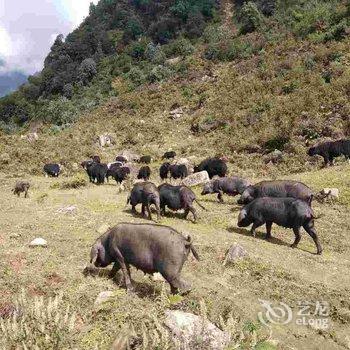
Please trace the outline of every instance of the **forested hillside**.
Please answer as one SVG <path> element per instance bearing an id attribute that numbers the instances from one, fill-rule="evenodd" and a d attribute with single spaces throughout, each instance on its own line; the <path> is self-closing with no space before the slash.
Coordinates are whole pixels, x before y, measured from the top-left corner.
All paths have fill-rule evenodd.
<path id="1" fill-rule="evenodd" d="M 283 1 L 268 0 L 246 1 L 183 0 L 147 1 L 102 0 L 96 5 L 91 5 L 90 14 L 79 27 L 65 38 L 58 36 L 46 59 L 43 71 L 33 77 L 16 92 L 0 99 L 0 115 L 3 134 L 19 131 L 23 133 L 32 125 L 40 125 L 43 136 L 42 147 L 36 144 L 35 156 L 28 150 L 14 154 L 9 138 L 3 145 L 3 158 L 21 161 L 28 157 L 34 162 L 33 169 L 40 169 L 40 148 L 50 160 L 63 156 L 57 150 L 60 144 L 69 145 L 70 160 L 77 161 L 92 150 L 97 132 L 110 132 L 118 141 L 116 147 L 140 147 L 147 144 L 150 151 L 158 149 L 159 144 L 179 150 L 185 154 L 200 145 L 199 154 L 246 154 L 244 158 L 260 162 L 264 166 L 270 159 L 261 157 L 276 149 L 288 155 L 282 162 L 271 160 L 289 171 L 300 171 L 306 162 L 305 149 L 308 145 L 326 138 L 337 138 L 350 135 L 349 109 L 349 64 L 350 5 L 348 1 L 297 0 Z M 180 106 L 186 112 L 181 120 L 171 121 L 161 114 Z M 139 126 L 141 120 L 146 131 L 139 139 L 132 129 Z M 181 145 L 170 136 L 173 131 L 186 135 Z"/>

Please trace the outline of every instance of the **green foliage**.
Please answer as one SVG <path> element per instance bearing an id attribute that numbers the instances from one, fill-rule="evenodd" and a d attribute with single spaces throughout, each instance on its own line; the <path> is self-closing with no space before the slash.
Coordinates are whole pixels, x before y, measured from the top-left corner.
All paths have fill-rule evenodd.
<path id="1" fill-rule="evenodd" d="M 128 78 L 132 81 L 133 84 L 137 85 L 137 86 L 142 84 L 146 81 L 146 77 L 142 70 L 141 69 L 137 67 L 133 67 L 128 73 L 126 76 Z"/>
<path id="2" fill-rule="evenodd" d="M 183 37 L 181 37 L 171 42 L 171 43 L 165 46 L 165 51 L 167 56 L 186 56 L 190 55 L 194 52 L 195 48 L 194 47 L 189 40 Z"/>
<path id="3" fill-rule="evenodd" d="M 274 138 L 265 142 L 264 147 L 268 152 L 271 152 L 275 150 L 283 151 L 285 146 L 289 141 L 289 139 L 284 137 L 278 137 Z"/>
<path id="4" fill-rule="evenodd" d="M 156 66 L 151 70 L 151 71 L 148 77 L 148 78 L 150 82 L 155 82 L 164 80 L 170 77 L 172 73 L 170 69 L 167 67 L 160 65 Z"/>
<path id="5" fill-rule="evenodd" d="M 286 1 L 268 0 L 235 0 L 234 18 L 220 18 L 221 13 L 225 13 L 216 0 L 162 0 L 158 2 L 147 0 L 102 0 L 96 5 L 91 4 L 89 15 L 80 26 L 65 38 L 61 35 L 57 36 L 46 59 L 42 72 L 28 78 L 28 83 L 24 84 L 18 91 L 0 100 L 0 115 L 1 129 L 10 132 L 36 118 L 58 125 L 74 122 L 78 116 L 98 105 L 117 92 L 111 88 L 113 79 L 120 77 L 124 79 L 129 89 L 143 84 L 164 81 L 175 75 L 185 77 L 190 69 L 195 69 L 196 51 L 203 52 L 202 57 L 209 60 L 231 61 L 236 60 L 244 61 L 255 55 L 262 55 L 267 42 L 277 46 L 290 35 L 318 44 L 344 40 L 348 34 L 350 26 L 350 4 L 340 0 L 290 0 Z M 338 66 L 324 67 L 317 76 L 326 83 L 333 83 L 343 72 L 342 61 Z M 284 94 L 290 94 L 298 91 L 298 78 L 292 79 L 288 78 L 289 70 L 283 70 L 283 78 L 288 80 L 278 89 Z M 319 69 L 324 62 L 320 62 L 310 53 L 309 57 L 303 57 L 303 68 L 310 72 Z M 166 59 L 179 56 L 188 58 L 167 68 Z M 269 74 L 269 68 L 262 60 L 259 64 L 261 74 Z"/>
<path id="6" fill-rule="evenodd" d="M 145 52 L 145 58 L 149 61 L 156 64 L 161 64 L 165 62 L 166 56 L 161 46 L 158 43 L 157 45 L 152 42 L 149 42 L 147 46 Z"/>
<path id="7" fill-rule="evenodd" d="M 205 39 L 208 44 L 204 53 L 204 57 L 207 59 L 212 60 L 231 61 L 237 59 L 246 59 L 250 57 L 258 52 L 262 49 L 261 43 L 252 41 L 250 39 L 243 37 L 234 37 L 229 34 L 219 27 L 211 27 L 205 34 Z"/>
<path id="8" fill-rule="evenodd" d="M 240 29 L 242 33 L 249 33 L 254 31 L 260 28 L 264 22 L 264 19 L 256 4 L 252 1 L 248 1 L 242 6 L 240 14 L 241 25 Z"/>
<path id="9" fill-rule="evenodd" d="M 61 183 L 60 186 L 61 189 L 76 189 L 87 186 L 88 183 L 84 175 L 79 174 L 77 175 L 76 175 L 72 178 L 68 180 Z"/>

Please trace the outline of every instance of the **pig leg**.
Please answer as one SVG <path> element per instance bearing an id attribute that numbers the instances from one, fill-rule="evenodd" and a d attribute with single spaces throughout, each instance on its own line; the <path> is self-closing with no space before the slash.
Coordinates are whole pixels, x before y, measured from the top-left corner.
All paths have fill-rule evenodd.
<path id="1" fill-rule="evenodd" d="M 115 252 L 116 259 L 120 266 L 122 270 L 127 291 L 130 292 L 134 291 L 131 282 L 130 270 L 126 266 L 124 258 L 121 253 L 117 247 L 114 248 L 114 254 Z"/>
<path id="2" fill-rule="evenodd" d="M 150 203 L 148 202 L 146 206 L 148 214 L 150 220 L 152 220 L 152 216 L 150 208 Z"/>
<path id="3" fill-rule="evenodd" d="M 160 207 L 159 202 L 156 202 L 155 204 L 157 215 L 157 219 L 159 222 L 161 218 L 160 217 L 161 213 L 160 215 Z"/>
<path id="4" fill-rule="evenodd" d="M 145 215 L 145 206 L 143 203 L 142 206 L 141 213 L 144 218 Z"/>
<path id="5" fill-rule="evenodd" d="M 264 222 L 259 221 L 255 221 L 253 224 L 252 228 L 251 229 L 251 234 L 254 236 L 252 237 L 256 237 L 256 229 L 264 224 Z"/>
<path id="6" fill-rule="evenodd" d="M 171 294 L 176 294 L 180 293 L 183 295 L 188 293 L 191 291 L 191 287 L 188 283 L 181 279 L 180 274 L 176 274 L 175 276 L 168 276 L 170 275 L 164 272 L 162 275 L 169 284 L 171 289 Z"/>
<path id="7" fill-rule="evenodd" d="M 317 253 L 319 256 L 322 252 L 322 248 L 315 230 L 313 226 L 313 223 L 309 223 L 303 226 L 306 231 L 312 238 L 316 246 L 317 250 Z"/>
<path id="8" fill-rule="evenodd" d="M 119 262 L 115 262 L 112 269 L 109 274 L 109 278 L 114 278 L 116 274 L 120 269 L 120 265 Z"/>
<path id="9" fill-rule="evenodd" d="M 165 216 L 166 211 L 165 210 L 165 205 L 163 205 L 163 207 L 162 205 L 160 209 L 161 211 L 161 215 Z"/>
<path id="10" fill-rule="evenodd" d="M 190 212 L 192 213 L 194 218 L 194 222 L 198 221 L 197 220 L 197 216 L 195 208 L 191 205 L 192 206 L 188 206 L 185 210 L 184 219 L 186 219 L 188 215 L 189 211 Z"/>
<path id="11" fill-rule="evenodd" d="M 217 197 L 220 203 L 223 203 L 224 202 L 222 197 L 223 195 L 221 191 L 218 191 L 218 196 Z"/>
<path id="12" fill-rule="evenodd" d="M 301 238 L 300 231 L 300 227 L 296 227 L 292 229 L 294 230 L 293 231 L 295 235 L 295 240 L 291 246 L 292 248 L 296 248 L 298 244 L 299 243 Z"/>
<path id="13" fill-rule="evenodd" d="M 324 161 L 324 167 L 327 167 L 329 163 L 329 158 L 326 154 L 324 157 L 323 155 Z"/>
<path id="14" fill-rule="evenodd" d="M 136 214 L 134 213 L 136 213 L 136 209 L 135 205 L 132 205 L 132 213 Z"/>
<path id="15" fill-rule="evenodd" d="M 272 224 L 274 223 L 270 222 L 266 222 L 266 234 L 265 239 L 268 240 L 271 238 L 271 232 Z"/>

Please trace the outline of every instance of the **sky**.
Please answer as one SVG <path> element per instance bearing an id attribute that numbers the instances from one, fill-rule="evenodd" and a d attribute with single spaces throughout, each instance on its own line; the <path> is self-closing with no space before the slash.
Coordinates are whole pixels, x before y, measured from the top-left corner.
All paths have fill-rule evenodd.
<path id="1" fill-rule="evenodd" d="M 44 59 L 48 53 L 51 46 L 58 34 L 62 34 L 66 35 L 79 25 L 84 18 L 88 15 L 90 1 L 96 4 L 99 0 L 0 0 L 0 75 L 12 71 L 20 71 L 28 75 L 36 73 L 42 69 Z"/>

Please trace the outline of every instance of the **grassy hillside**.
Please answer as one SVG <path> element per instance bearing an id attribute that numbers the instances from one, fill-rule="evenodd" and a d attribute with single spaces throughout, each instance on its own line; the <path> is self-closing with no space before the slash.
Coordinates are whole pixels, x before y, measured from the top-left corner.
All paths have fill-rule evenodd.
<path id="1" fill-rule="evenodd" d="M 192 36 L 186 30 L 187 17 L 178 22 L 178 29 L 166 40 L 158 40 L 148 31 L 133 38 L 122 35 L 119 41 L 114 41 L 114 50 L 102 54 L 94 72 L 83 84 L 76 82 L 70 96 L 62 96 L 63 92 L 42 92 L 42 96 L 30 102 L 24 93 L 26 87 L 0 101 L 0 114 L 3 118 L 0 164 L 12 171 L 28 171 L 33 174 L 38 173 L 45 161 L 60 161 L 66 165 L 68 172 L 73 171 L 72 163 L 78 162 L 92 153 L 100 153 L 109 160 L 121 149 L 128 148 L 157 157 L 163 150 L 173 148 L 184 156 L 195 155 L 199 158 L 217 154 L 226 155 L 233 165 L 232 171 L 259 174 L 299 172 L 313 168 L 315 160 L 308 159 L 305 152 L 309 145 L 322 140 L 350 136 L 349 104 L 349 66 L 348 9 L 346 1 L 299 1 L 287 2 L 261 1 L 245 3 L 224 1 L 217 5 L 210 4 L 212 11 L 198 36 Z M 96 32 L 108 38 L 114 22 L 101 16 L 108 1 L 102 1 L 78 30 L 57 45 L 72 56 L 72 41 L 79 53 L 92 22 L 96 27 Z M 107 150 L 101 150 L 96 145 L 96 137 L 103 132 L 114 136 L 115 145 Z M 18 136 L 34 129 L 39 131 L 39 141 L 31 144 Z M 185 114 L 178 120 L 170 120 L 169 110 L 181 106 Z M 283 151 L 283 158 L 276 162 L 268 154 L 276 149 Z M 55 62 L 60 56 L 54 46 L 46 62 Z M 40 88 L 47 66 L 39 77 L 31 82 Z M 198 2 L 196 10 L 205 11 L 207 2 Z M 141 17 L 142 12 L 135 2 L 135 16 Z M 17 122 L 23 126 L 10 134 Z M 144 18 L 146 28 L 150 28 L 150 22 Z M 33 113 L 25 114 L 26 105 Z M 191 13 L 196 9 L 185 7 Z M 160 10 L 159 16 L 167 16 Z"/>
<path id="2" fill-rule="evenodd" d="M 231 348 L 263 350 L 280 349 L 348 349 L 350 243 L 349 239 L 350 167 L 339 157 L 334 168 L 321 169 L 321 159 L 306 156 L 308 146 L 323 140 L 350 136 L 350 46 L 349 1 L 296 0 L 216 1 L 131 1 L 101 0 L 97 6 L 91 6 L 90 15 L 75 32 L 65 39 L 59 37 L 46 61 L 44 71 L 14 93 L 0 100 L 0 201 L 3 205 L 0 215 L 0 243 L 2 253 L 0 267 L 0 327 L 6 336 L 0 337 L 0 348 L 13 348 L 23 341 L 28 348 L 93 349 L 111 349 L 114 340 L 128 338 L 133 349 L 173 349 L 174 345 L 163 323 L 166 309 L 177 309 L 202 315 L 232 336 Z M 88 261 L 90 245 L 99 236 L 98 229 L 102 224 L 114 225 L 121 221 L 144 222 L 143 218 L 133 215 L 125 205 L 127 194 L 112 183 L 101 186 L 89 185 L 79 163 L 93 154 L 101 155 L 103 161 L 112 161 L 123 148 L 154 157 L 151 180 L 159 185 L 158 171 L 163 151 L 172 150 L 196 163 L 205 157 L 217 155 L 228 157 L 229 174 L 245 176 L 255 182 L 263 179 L 290 178 L 306 182 L 315 192 L 325 187 L 337 187 L 340 191 L 339 202 L 315 203 L 316 227 L 325 253 L 316 257 L 312 240 L 304 233 L 298 249 L 290 249 L 293 232 L 274 226 L 272 242 L 263 241 L 263 228 L 259 229 L 257 238 L 236 227 L 239 209 L 234 198 L 225 198 L 225 204 L 218 204 L 214 196 L 201 197 L 199 187 L 194 190 L 209 211 L 199 211 L 200 219 L 196 225 L 182 219 L 179 214 L 169 214 L 160 222 L 191 234 L 201 257 L 200 263 L 190 257 L 182 274 L 195 288 L 187 297 L 170 296 L 167 285 L 159 281 L 152 281 L 133 268 L 132 274 L 136 287 L 136 296 L 127 295 L 119 277 L 114 281 L 107 279 L 102 271 L 98 277 L 83 277 L 82 270 Z M 261 308 L 258 298 L 289 304 L 296 313 L 300 301 L 326 301 L 330 303 L 330 328 L 323 331 L 310 326 L 274 325 L 269 329 L 258 322 L 257 315 Z M 224 267 L 222 261 L 226 250 L 236 241 L 248 251 L 248 258 L 232 266 Z M 17 178 L 26 178 L 33 184 L 27 200 L 12 195 L 10 190 Z M 64 165 L 63 176 L 58 179 L 47 179 L 42 176 L 42 166 L 47 162 L 59 162 Z M 28 310 L 24 330 L 19 330 L 8 317 L 17 302 L 20 310 Z M 93 305 L 98 293 L 107 290 L 115 292 L 112 300 L 97 310 Z M 30 249 L 27 244 L 38 235 L 48 240 L 48 249 Z M 109 134 L 114 141 L 110 147 L 100 148 L 96 137 Z M 169 112 L 178 108 L 184 112 L 174 120 Z M 66 215 L 61 209 L 73 205 L 77 207 Z M 41 336 L 44 325 L 51 338 Z M 70 188 L 77 181 L 82 184 L 82 188 Z M 32 132 L 37 132 L 38 140 L 30 136 Z M 48 301 L 56 296 L 56 305 Z M 282 152 L 275 158 L 274 150 Z"/>

